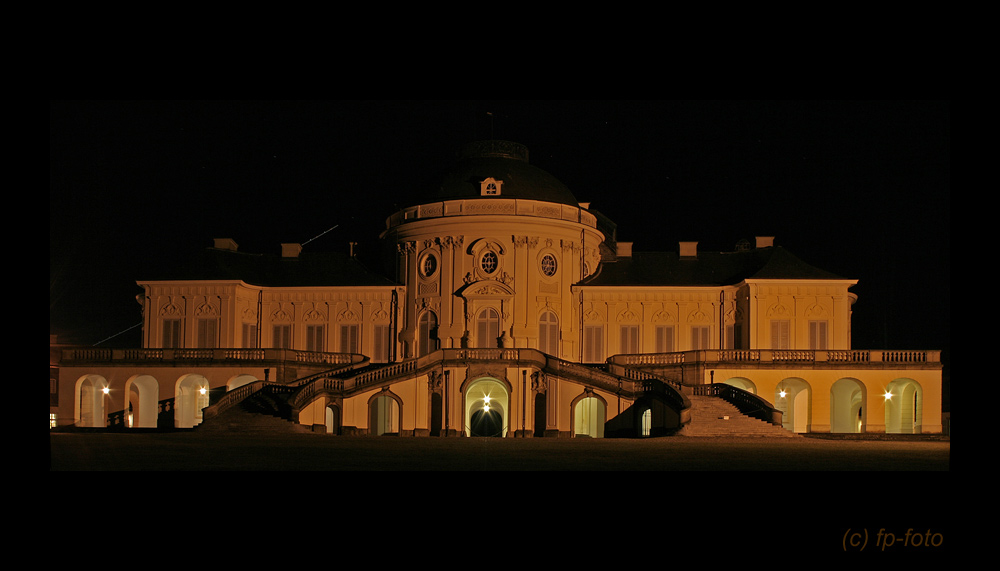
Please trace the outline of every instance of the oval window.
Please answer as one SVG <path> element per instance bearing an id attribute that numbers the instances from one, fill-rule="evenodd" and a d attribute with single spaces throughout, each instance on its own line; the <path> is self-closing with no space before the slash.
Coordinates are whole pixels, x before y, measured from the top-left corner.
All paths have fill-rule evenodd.
<path id="1" fill-rule="evenodd" d="M 557 264 L 556 260 L 554 256 L 550 254 L 543 255 L 541 262 L 541 270 L 544 275 L 548 277 L 551 277 L 555 275 L 557 268 Z"/>

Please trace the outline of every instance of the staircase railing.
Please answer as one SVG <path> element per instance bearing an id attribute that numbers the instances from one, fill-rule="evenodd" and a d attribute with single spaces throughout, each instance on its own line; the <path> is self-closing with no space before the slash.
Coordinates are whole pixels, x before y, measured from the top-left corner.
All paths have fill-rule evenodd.
<path id="1" fill-rule="evenodd" d="M 734 386 L 722 383 L 717 384 L 701 385 L 693 387 L 693 394 L 701 396 L 712 396 L 721 398 L 732 404 L 743 414 L 782 427 L 782 411 L 773 407 L 769 402 L 757 395 Z"/>

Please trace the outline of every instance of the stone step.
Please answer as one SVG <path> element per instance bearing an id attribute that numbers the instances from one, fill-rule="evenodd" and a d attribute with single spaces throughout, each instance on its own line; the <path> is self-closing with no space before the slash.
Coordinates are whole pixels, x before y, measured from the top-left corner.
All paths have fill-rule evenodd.
<path id="1" fill-rule="evenodd" d="M 691 421 L 678 432 L 677 436 L 708 437 L 718 437 L 722 436 L 737 437 L 783 437 L 794 438 L 802 436 L 767 422 L 744 415 L 733 405 L 718 397 L 692 396 L 690 400 L 692 405 L 691 410 Z"/>
<path id="2" fill-rule="evenodd" d="M 201 432 L 239 432 L 243 433 L 252 432 L 272 433 L 277 432 L 289 433 L 304 432 L 311 432 L 311 430 L 295 423 L 275 416 L 247 411 L 238 406 L 236 406 L 212 418 L 206 420 L 195 428 Z"/>

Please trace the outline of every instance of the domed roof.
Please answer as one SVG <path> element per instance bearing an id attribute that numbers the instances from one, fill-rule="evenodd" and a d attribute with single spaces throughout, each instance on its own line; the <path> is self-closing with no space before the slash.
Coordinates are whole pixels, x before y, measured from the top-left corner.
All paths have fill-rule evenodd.
<path id="1" fill-rule="evenodd" d="M 427 189 L 426 200 L 431 201 L 482 198 L 505 198 L 526 199 L 578 206 L 578 202 L 568 188 L 548 172 L 528 164 L 528 149 L 523 145 L 508 141 L 491 140 L 469 143 L 460 150 L 458 163 L 442 175 Z M 488 177 L 498 181 L 498 194 L 491 196 L 483 196 L 482 184 Z"/>

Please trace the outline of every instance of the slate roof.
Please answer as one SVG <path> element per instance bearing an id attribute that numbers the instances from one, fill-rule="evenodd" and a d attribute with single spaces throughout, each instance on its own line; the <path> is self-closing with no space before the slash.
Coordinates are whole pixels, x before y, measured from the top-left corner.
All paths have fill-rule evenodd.
<path id="1" fill-rule="evenodd" d="M 294 258 L 287 258 L 277 255 L 248 253 L 208 247 L 190 259 L 162 265 L 157 269 L 146 273 L 146 281 L 169 280 L 241 280 L 247 284 L 266 287 L 377 286 L 396 286 L 395 282 L 369 269 L 355 258 L 345 253 L 304 251 Z"/>
<path id="2" fill-rule="evenodd" d="M 737 284 L 747 279 L 821 279 L 838 280 L 847 279 L 808 264 L 780 246 L 733 252 L 698 252 L 696 258 L 681 258 L 678 252 L 636 252 L 630 257 L 619 257 L 616 261 L 602 263 L 598 272 L 579 284 L 586 286 L 717 286 Z"/>

